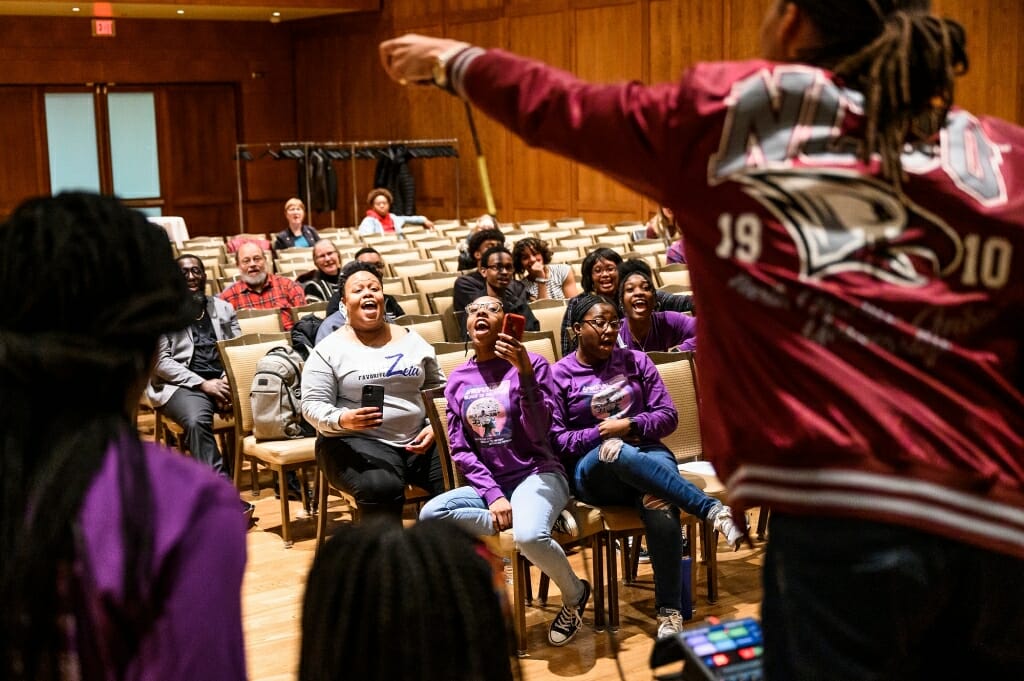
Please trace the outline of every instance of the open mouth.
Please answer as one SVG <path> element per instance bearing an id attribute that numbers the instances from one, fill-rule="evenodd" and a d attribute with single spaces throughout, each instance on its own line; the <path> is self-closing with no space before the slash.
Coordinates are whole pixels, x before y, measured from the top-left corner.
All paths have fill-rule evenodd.
<path id="1" fill-rule="evenodd" d="M 647 298 L 644 296 L 640 296 L 632 299 L 630 302 L 634 312 L 644 312 L 650 309 L 650 307 Z"/>
<path id="2" fill-rule="evenodd" d="M 491 331 L 491 325 L 488 319 L 480 317 L 473 323 L 472 328 L 474 336 L 478 337 L 478 338 L 487 336 Z"/>
<path id="3" fill-rule="evenodd" d="M 360 304 L 360 309 L 365 310 L 378 310 L 379 308 L 377 301 L 371 298 L 362 300 Z"/>

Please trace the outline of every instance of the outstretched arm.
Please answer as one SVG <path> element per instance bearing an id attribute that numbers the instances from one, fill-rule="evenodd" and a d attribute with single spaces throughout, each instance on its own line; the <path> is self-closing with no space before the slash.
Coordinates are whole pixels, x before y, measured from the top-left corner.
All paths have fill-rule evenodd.
<path id="1" fill-rule="evenodd" d="M 681 91 L 675 83 L 650 87 L 634 82 L 605 85 L 590 84 L 553 67 L 500 50 L 483 50 L 458 41 L 408 34 L 380 44 L 381 60 L 389 76 L 400 83 L 433 83 L 433 70 L 439 58 L 446 62 L 444 75 L 450 88 L 521 137 L 527 144 L 558 153 L 600 170 L 625 185 L 658 201 L 666 199 L 667 188 L 677 186 L 679 179 L 670 169 L 683 167 L 681 160 L 671 158 L 683 147 L 681 140 L 673 138 L 678 129 L 678 117 L 669 115 L 676 107 Z"/>

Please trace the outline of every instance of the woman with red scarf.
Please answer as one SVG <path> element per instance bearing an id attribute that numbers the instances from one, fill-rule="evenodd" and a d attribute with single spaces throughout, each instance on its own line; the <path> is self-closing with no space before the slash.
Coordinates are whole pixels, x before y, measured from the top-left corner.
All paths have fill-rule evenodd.
<path id="1" fill-rule="evenodd" d="M 359 235 L 394 233 L 401 234 L 403 225 L 407 224 L 422 225 L 429 229 L 433 229 L 433 223 L 425 217 L 420 215 L 406 216 L 401 216 L 390 213 L 390 208 L 393 201 L 392 194 L 385 188 L 375 188 L 369 194 L 367 200 L 369 207 L 358 229 Z"/>

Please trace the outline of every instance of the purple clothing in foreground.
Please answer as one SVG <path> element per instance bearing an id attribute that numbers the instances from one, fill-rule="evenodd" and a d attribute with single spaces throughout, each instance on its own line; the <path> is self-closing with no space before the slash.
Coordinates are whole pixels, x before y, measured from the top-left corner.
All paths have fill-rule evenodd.
<path id="1" fill-rule="evenodd" d="M 153 500 L 153 576 L 162 580 L 167 596 L 150 632 L 142 640 L 136 657 L 127 665 L 124 679 L 133 681 L 174 679 L 231 681 L 246 678 L 241 619 L 241 585 L 246 559 L 245 521 L 235 487 L 196 462 L 149 443 L 143 443 Z M 112 444 L 84 499 L 80 514 L 84 551 L 79 568 L 87 573 L 82 589 L 93 619 L 78 626 L 89 626 L 103 645 L 115 632 L 105 614 L 123 606 L 124 552 L 117 446 Z"/>
<path id="2" fill-rule="evenodd" d="M 632 336 L 627 322 L 625 318 L 619 332 L 618 341 L 618 346 L 643 352 L 656 351 L 670 351 L 676 349 L 683 351 L 696 351 L 697 320 L 693 317 L 679 312 L 669 311 L 652 313 L 652 325 L 650 331 L 643 338 L 637 339 Z"/>
<path id="3" fill-rule="evenodd" d="M 678 423 L 677 411 L 654 364 L 644 353 L 615 347 L 607 361 L 590 366 L 580 363 L 575 352 L 563 358 L 552 368 L 552 380 L 558 391 L 552 426 L 552 442 L 567 466 L 600 444 L 602 440 L 596 424 L 607 418 L 634 418 L 638 429 L 640 444 L 655 444 L 674 431 Z"/>
<path id="4" fill-rule="evenodd" d="M 564 476 L 564 470 L 551 449 L 548 438 L 554 404 L 550 367 L 546 358 L 528 352 L 535 380 L 522 382 L 520 373 L 506 360 L 497 358 L 482 362 L 472 359 L 451 372 L 445 392 L 448 403 L 448 432 L 453 460 L 468 482 L 480 495 L 488 506 L 502 496 L 509 497 L 517 485 L 529 475 L 557 471 Z"/>

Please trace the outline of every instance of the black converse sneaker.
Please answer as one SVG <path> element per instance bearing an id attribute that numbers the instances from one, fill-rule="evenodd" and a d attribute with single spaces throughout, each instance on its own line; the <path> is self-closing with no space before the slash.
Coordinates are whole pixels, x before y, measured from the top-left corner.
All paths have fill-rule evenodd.
<path id="1" fill-rule="evenodd" d="M 570 642 L 582 627 L 583 623 L 582 616 L 591 593 L 590 583 L 585 580 L 581 580 L 584 588 L 584 592 L 578 604 L 574 605 L 563 605 L 560 612 L 551 625 L 548 637 L 550 644 L 554 646 L 563 646 Z"/>
<path id="2" fill-rule="evenodd" d="M 679 610 L 668 608 L 659 608 L 657 615 L 657 638 L 660 639 L 674 635 L 682 631 L 683 625 L 682 615 Z"/>

